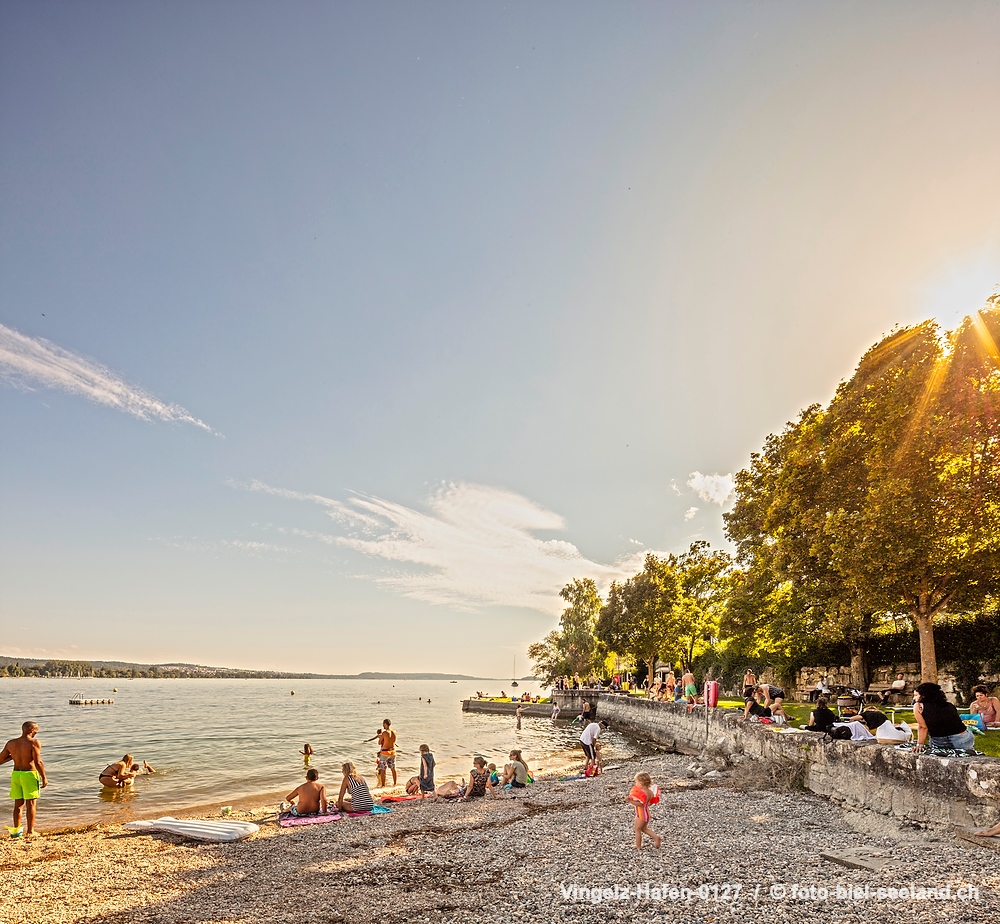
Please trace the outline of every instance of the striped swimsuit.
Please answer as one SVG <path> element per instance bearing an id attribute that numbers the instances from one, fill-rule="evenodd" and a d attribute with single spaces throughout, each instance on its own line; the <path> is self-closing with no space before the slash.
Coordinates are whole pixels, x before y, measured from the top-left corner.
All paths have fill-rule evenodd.
<path id="1" fill-rule="evenodd" d="M 363 779 L 352 777 L 348 777 L 348 783 L 349 793 L 351 797 L 352 812 L 370 812 L 374 807 L 373 800 L 368 787 Z"/>

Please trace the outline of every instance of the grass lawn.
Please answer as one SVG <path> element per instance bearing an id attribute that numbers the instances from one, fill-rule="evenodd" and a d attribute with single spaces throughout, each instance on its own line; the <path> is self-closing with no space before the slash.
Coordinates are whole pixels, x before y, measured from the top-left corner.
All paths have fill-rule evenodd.
<path id="1" fill-rule="evenodd" d="M 987 756 L 1000 757 L 1000 731 L 989 731 L 982 735 L 977 734 L 975 740 L 975 748 Z M 800 726 L 808 723 L 810 713 L 814 707 L 814 704 L 792 702 L 785 700 L 782 705 L 789 717 L 790 724 Z M 896 722 L 916 723 L 912 710 L 903 710 L 897 709 L 895 713 Z M 719 700 L 719 706 L 723 708 L 733 708 L 744 709 L 743 700 L 727 700 Z M 888 716 L 892 716 L 891 710 L 884 710 Z"/>

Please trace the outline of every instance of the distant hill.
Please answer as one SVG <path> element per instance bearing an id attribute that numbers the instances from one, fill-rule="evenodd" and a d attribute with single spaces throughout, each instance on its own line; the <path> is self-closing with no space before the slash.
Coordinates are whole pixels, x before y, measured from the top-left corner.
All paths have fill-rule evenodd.
<path id="1" fill-rule="evenodd" d="M 181 678 L 291 679 L 403 680 L 495 680 L 499 678 L 479 678 L 469 675 L 426 672 L 364 672 L 350 675 L 338 674 L 302 673 L 217 667 L 177 662 L 149 664 L 118 661 L 51 659 L 47 660 L 0 655 L 0 676 L 92 677 Z M 535 678 L 522 678 L 529 681 Z"/>

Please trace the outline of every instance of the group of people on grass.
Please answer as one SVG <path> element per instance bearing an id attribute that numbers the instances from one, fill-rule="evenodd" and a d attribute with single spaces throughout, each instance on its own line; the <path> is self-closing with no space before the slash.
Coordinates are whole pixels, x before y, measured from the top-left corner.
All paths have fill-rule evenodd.
<path id="1" fill-rule="evenodd" d="M 936 683 L 926 682 L 917 686 L 914 692 L 913 710 L 917 728 L 917 748 L 932 747 L 965 752 L 974 750 L 975 734 L 966 724 L 957 707 L 948 701 L 942 688 Z M 838 716 L 830 707 L 828 697 L 820 696 L 805 726 L 806 730 L 832 734 L 835 729 L 846 729 L 852 740 L 876 739 L 888 743 L 909 741 L 912 735 L 908 726 L 894 724 L 882 711 L 873 708 L 855 707 Z M 768 684 L 757 684 L 753 672 L 748 670 L 744 680 L 745 718 L 771 719 L 781 725 L 788 720 L 782 705 L 785 691 Z M 976 699 L 970 706 L 970 715 L 980 715 L 987 726 L 1000 726 L 1000 701 L 982 684 L 972 689 Z"/>
<path id="2" fill-rule="evenodd" d="M 691 706 L 699 701 L 698 689 L 694 675 L 691 670 L 686 668 L 679 679 L 672 668 L 661 678 L 657 675 L 648 689 L 648 696 L 658 701 L 676 702 L 687 701 Z"/>

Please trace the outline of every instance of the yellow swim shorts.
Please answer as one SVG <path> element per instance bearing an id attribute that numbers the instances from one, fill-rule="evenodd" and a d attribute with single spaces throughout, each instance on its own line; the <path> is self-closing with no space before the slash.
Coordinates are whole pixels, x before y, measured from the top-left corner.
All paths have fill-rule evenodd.
<path id="1" fill-rule="evenodd" d="M 10 798 L 17 800 L 33 800 L 39 798 L 40 788 L 40 777 L 38 772 L 34 770 L 26 771 L 20 771 L 14 770 L 11 777 Z"/>

